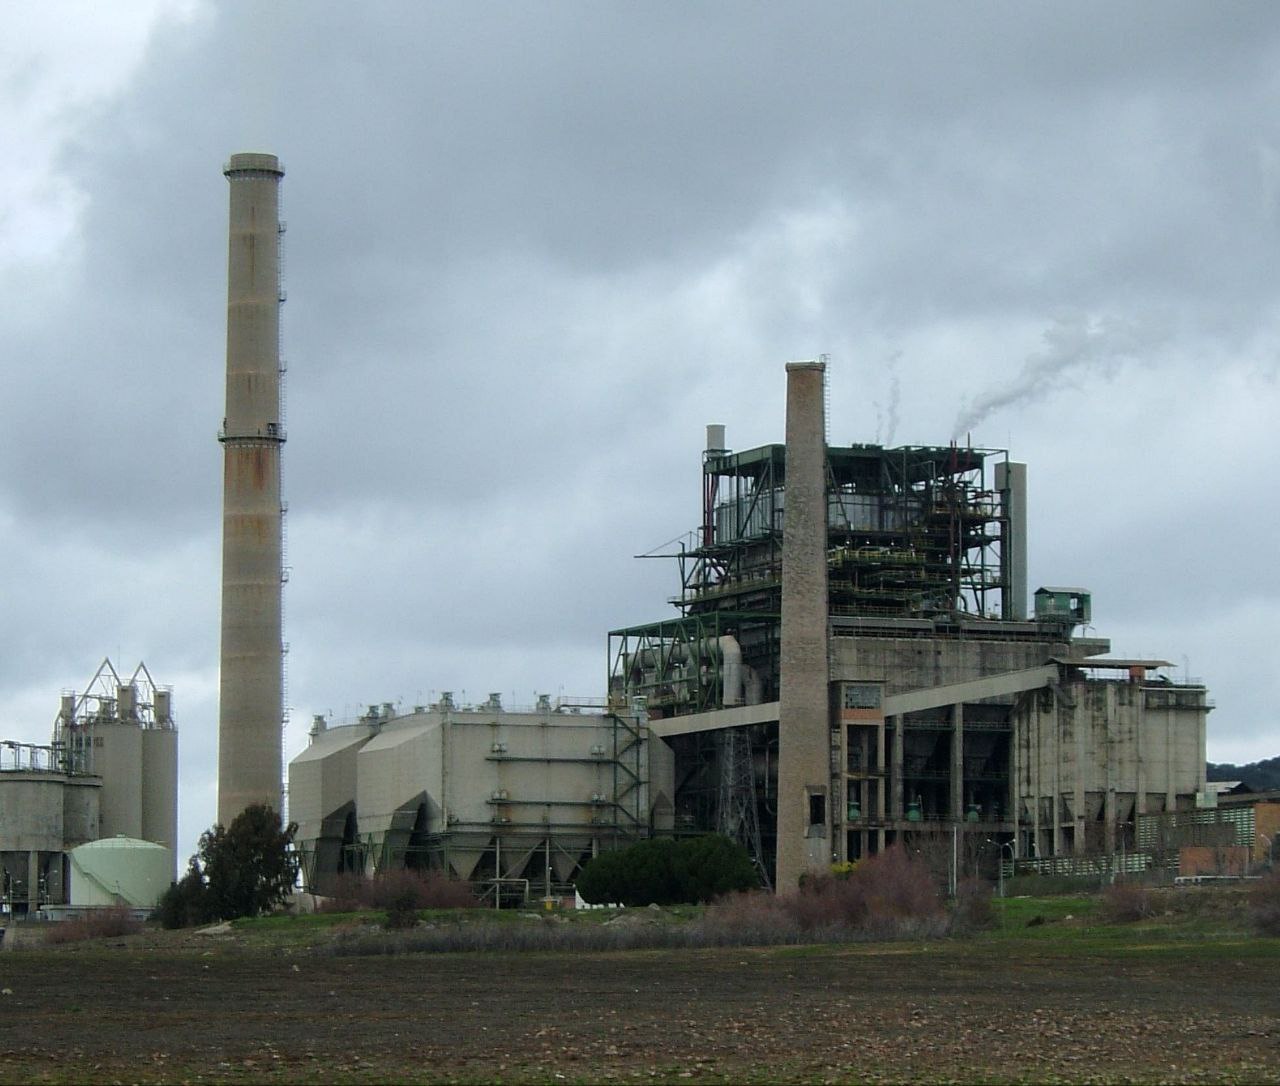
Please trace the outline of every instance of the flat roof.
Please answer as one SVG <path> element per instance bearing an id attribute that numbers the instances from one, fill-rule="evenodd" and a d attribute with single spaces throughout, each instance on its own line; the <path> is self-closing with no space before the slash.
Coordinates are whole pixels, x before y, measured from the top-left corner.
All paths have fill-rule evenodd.
<path id="1" fill-rule="evenodd" d="M 1051 662 L 1056 664 L 1084 669 L 1092 668 L 1125 670 L 1135 668 L 1154 669 L 1175 666 L 1170 662 L 1162 660 L 1138 659 L 1094 658 L 1081 658 L 1051 657 Z"/>

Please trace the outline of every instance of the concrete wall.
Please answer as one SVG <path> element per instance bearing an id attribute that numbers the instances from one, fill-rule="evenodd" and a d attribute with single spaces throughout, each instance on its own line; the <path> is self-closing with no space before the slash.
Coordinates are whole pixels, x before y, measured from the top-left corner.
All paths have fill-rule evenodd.
<path id="1" fill-rule="evenodd" d="M 1119 681 L 1080 681 L 1030 693 L 1021 700 L 1014 714 L 1017 813 L 1020 829 L 1038 856 L 1115 850 L 1119 845 L 1116 833 L 1138 815 L 1193 808 L 1196 792 L 1204 788 L 1206 707 L 1203 689 Z"/>
<path id="2" fill-rule="evenodd" d="M 58 773 L 12 772 L 0 774 L 0 864 L 14 907 L 20 911 L 44 901 L 60 903 L 65 900 L 65 867 L 64 850 L 89 835 L 97 836 L 100 783 L 96 778 L 69 779 Z"/>
<path id="3" fill-rule="evenodd" d="M 30 773 L 0 773 L 0 849 L 7 851 L 59 851 L 63 850 L 64 808 L 64 779 L 60 774 Z"/>
<path id="4" fill-rule="evenodd" d="M 94 777 L 65 777 L 62 791 L 63 799 L 63 849 L 70 849 L 80 844 L 101 838 L 100 800 L 102 785 L 101 779 Z"/>
<path id="5" fill-rule="evenodd" d="M 835 636 L 831 647 L 833 680 L 883 682 L 886 697 L 924 688 L 948 685 L 1044 665 L 1051 656 L 1067 655 L 1069 643 L 1050 639 L 1031 641 L 972 640 L 936 637 L 891 637 L 861 636 Z"/>

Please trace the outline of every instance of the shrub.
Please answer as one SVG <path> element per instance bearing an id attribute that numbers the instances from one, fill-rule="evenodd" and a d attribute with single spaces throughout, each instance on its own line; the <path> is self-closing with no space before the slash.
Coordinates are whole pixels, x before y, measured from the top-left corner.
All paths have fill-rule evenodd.
<path id="1" fill-rule="evenodd" d="M 418 911 L 415 904 L 416 898 L 414 891 L 411 887 L 406 887 L 390 900 L 387 906 L 384 926 L 390 930 L 403 930 L 415 927 L 419 919 Z"/>
<path id="2" fill-rule="evenodd" d="M 1261 880 L 1252 887 L 1249 893 L 1249 911 L 1251 922 L 1259 933 L 1266 935 L 1280 935 L 1280 871 L 1276 871 Z"/>
<path id="3" fill-rule="evenodd" d="M 862 861 L 843 884 L 849 890 L 851 914 L 867 934 L 888 935 L 932 934 L 940 929 L 944 916 L 942 901 L 936 882 L 927 864 L 915 858 L 900 846 L 893 846 Z"/>
<path id="4" fill-rule="evenodd" d="M 746 848 L 723 835 L 708 835 L 680 841 L 676 849 L 675 862 L 680 900 L 684 902 L 707 902 L 726 894 L 759 887 L 759 877 Z"/>
<path id="5" fill-rule="evenodd" d="M 110 938 L 136 934 L 142 930 L 142 923 L 135 918 L 131 910 L 125 907 L 108 907 L 90 912 L 76 919 L 59 922 L 49 926 L 45 933 L 44 940 L 47 945 L 58 945 L 98 938 Z"/>
<path id="6" fill-rule="evenodd" d="M 371 908 L 390 909 L 398 905 L 413 910 L 432 908 L 466 908 L 475 907 L 478 903 L 468 884 L 451 878 L 439 871 L 422 872 L 405 869 L 392 869 L 377 872 L 371 880 L 366 880 L 366 903 Z"/>
<path id="7" fill-rule="evenodd" d="M 577 892 L 589 903 L 618 903 L 629 906 L 659 905 L 704 902 L 724 894 L 757 887 L 760 883 L 750 857 L 742 846 L 721 835 L 677 840 L 666 838 L 647 839 L 624 849 L 602 853 L 586 864 L 577 881 Z"/>
<path id="8" fill-rule="evenodd" d="M 376 909 L 389 910 L 397 905 L 412 911 L 429 908 L 442 909 L 475 907 L 479 904 L 468 884 L 450 877 L 440 871 L 417 871 L 405 869 L 390 869 L 377 872 L 371 879 L 351 872 L 336 876 L 328 884 L 329 894 L 320 911 L 328 913 Z"/>
<path id="9" fill-rule="evenodd" d="M 328 877 L 324 885 L 324 897 L 317 910 L 324 913 L 352 912 L 368 907 L 368 879 L 351 871 Z"/>
<path id="10" fill-rule="evenodd" d="M 1150 918 L 1154 913 L 1150 892 L 1144 888 L 1127 882 L 1115 882 L 1103 891 L 1101 909 L 1104 919 L 1112 923 L 1128 923 Z"/>
<path id="11" fill-rule="evenodd" d="M 862 861 L 846 873 L 817 875 L 807 878 L 797 893 L 769 899 L 764 895 L 737 895 L 713 904 L 707 911 L 708 924 L 726 926 L 738 921 L 758 928 L 768 925 L 780 932 L 836 938 L 852 935 L 881 937 L 941 934 L 946 922 L 940 894 L 927 865 L 896 845 Z"/>
<path id="12" fill-rule="evenodd" d="M 996 915 L 992 899 L 992 890 L 990 884 L 979 878 L 966 878 L 959 882 L 951 913 L 951 930 L 957 934 L 986 930 L 994 926 L 996 921 Z"/>

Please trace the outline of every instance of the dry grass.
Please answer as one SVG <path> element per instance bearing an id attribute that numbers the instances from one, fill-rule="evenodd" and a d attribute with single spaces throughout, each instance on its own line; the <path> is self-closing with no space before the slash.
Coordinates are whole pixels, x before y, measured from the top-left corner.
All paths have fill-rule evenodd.
<path id="1" fill-rule="evenodd" d="M 549 919 L 533 926 L 484 921 L 428 925 L 414 930 L 377 932 L 359 930 L 337 934 L 328 950 L 337 955 L 379 955 L 417 952 L 554 950 L 569 951 L 601 951 L 648 948 L 686 948 L 864 941 L 870 939 L 932 938 L 946 934 L 949 920 L 928 866 L 895 847 L 862 862 L 846 877 L 822 876 L 810 880 L 798 893 L 780 896 L 758 891 L 732 893 L 711 904 L 697 922 L 671 926 L 643 913 L 627 913 L 603 924 L 570 924 Z"/>
<path id="2" fill-rule="evenodd" d="M 990 882 L 977 878 L 966 878 L 959 882 L 950 920 L 952 934 L 964 934 L 991 929 L 996 925 L 997 919 Z"/>
<path id="3" fill-rule="evenodd" d="M 1261 935 L 1280 935 L 1280 871 L 1275 871 L 1254 885 L 1249 892 L 1249 913 L 1252 924 Z"/>
<path id="4" fill-rule="evenodd" d="M 401 914 L 427 909 L 474 908 L 478 902 L 468 885 L 437 871 L 419 872 L 403 869 L 378 872 L 372 879 L 352 874 L 340 875 L 330 882 L 327 900 L 319 907 L 321 912 L 350 912 L 368 910 L 392 910 Z"/>
<path id="5" fill-rule="evenodd" d="M 1112 923 L 1126 923 L 1149 919 L 1156 914 L 1151 893 L 1147 888 L 1128 882 L 1117 882 L 1103 890 L 1101 909 L 1102 917 Z"/>
<path id="6" fill-rule="evenodd" d="M 136 934 L 143 930 L 143 923 L 135 918 L 132 911 L 124 906 L 96 910 L 78 918 L 50 924 L 44 934 L 45 945 L 61 945 L 95 939 L 118 937 Z"/>

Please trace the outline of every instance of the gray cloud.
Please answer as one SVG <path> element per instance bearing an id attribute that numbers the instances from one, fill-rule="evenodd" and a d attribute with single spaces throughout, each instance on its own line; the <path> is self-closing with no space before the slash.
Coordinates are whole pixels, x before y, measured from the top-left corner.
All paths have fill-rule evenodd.
<path id="1" fill-rule="evenodd" d="M 60 146 L 54 178 L 83 202 L 71 239 L 51 255 L 1 267 L 7 393 L 0 401 L 0 514 L 11 622 L 25 635 L 0 672 L 17 727 L 43 735 L 59 688 L 86 678 L 104 652 L 146 658 L 159 682 L 175 682 L 183 732 L 183 834 L 192 838 L 209 821 L 215 700 L 226 185 L 218 169 L 233 150 L 270 149 L 284 158 L 289 436 L 284 458 L 293 576 L 287 591 L 292 750 L 301 743 L 307 714 L 441 690 L 600 693 L 607 629 L 663 616 L 675 569 L 630 558 L 697 523 L 702 424 L 723 421 L 736 448 L 782 437 L 783 360 L 830 352 L 833 438 L 934 443 L 970 429 L 1031 463 L 1034 577 L 1095 585 L 1105 622 L 1154 651 L 1190 656 L 1216 691 L 1211 751 L 1238 759 L 1280 750 L 1269 707 L 1280 694 L 1260 659 L 1245 683 L 1231 653 L 1266 636 L 1252 603 L 1280 596 L 1266 542 L 1279 526 L 1256 489 L 1279 465 L 1259 417 L 1275 406 L 1280 16 L 1267 5 L 1178 3 L 975 9 L 939 3 L 465 7 L 421 4 L 230 3 L 158 29 L 147 59 L 120 94 L 87 108 Z M 1207 607 L 1244 623 L 1232 645 L 1193 612 Z M 1230 532 L 1231 561 L 1212 557 Z"/>

